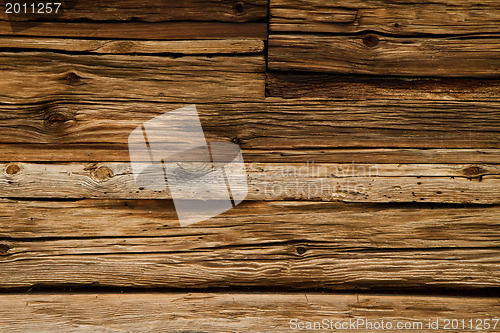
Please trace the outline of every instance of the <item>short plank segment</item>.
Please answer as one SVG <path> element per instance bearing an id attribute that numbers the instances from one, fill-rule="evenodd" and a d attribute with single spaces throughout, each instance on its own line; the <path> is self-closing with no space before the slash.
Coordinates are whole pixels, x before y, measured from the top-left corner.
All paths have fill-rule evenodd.
<path id="1" fill-rule="evenodd" d="M 0 21 L 0 36 L 24 36 L 41 37 L 84 38 L 154 40 L 179 40 L 202 39 L 224 39 L 228 38 L 232 39 L 236 38 L 265 40 L 267 37 L 267 26 L 266 22 L 260 23 L 193 22 L 161 22 L 157 23 L 141 22 L 116 22 L 112 23 L 104 22 L 49 22 L 26 29 L 14 34 L 9 23 Z"/>
<path id="2" fill-rule="evenodd" d="M 499 33 L 500 11 L 500 3 L 495 0 L 484 0 L 477 2 L 466 0 L 441 0 L 425 1 L 417 0 L 401 1 L 369 0 L 339 0 L 332 2 L 326 2 L 322 0 L 271 0 L 270 4 L 271 22 L 270 29 L 274 32 L 287 32 L 334 33 L 338 34 L 357 33 L 365 31 L 376 31 L 396 35 L 423 34 L 446 35 L 492 33 Z"/>
<path id="3" fill-rule="evenodd" d="M 500 78 L 500 35 L 484 37 L 477 37 L 473 39 L 455 38 L 437 38 L 421 37 L 417 38 L 401 37 L 391 37 L 372 34 L 363 36 L 277 35 L 271 35 L 269 39 L 269 55 L 268 66 L 269 70 L 287 71 L 291 70 L 300 71 L 329 72 L 345 74 L 361 74 L 415 76 L 463 77 L 479 77 Z"/>
<path id="4" fill-rule="evenodd" d="M 236 56 L 215 56 L 205 55 L 178 57 L 166 56 L 98 55 L 69 55 L 46 52 L 5 52 L 0 55 L 0 72 L 5 79 L 0 82 L 1 100 L 2 104 L 18 103 L 22 101 L 30 104 L 39 101 L 48 101 L 61 98 L 76 101 L 99 99 L 114 101 L 115 106 L 117 100 L 151 100 L 162 101 L 174 99 L 191 103 L 206 101 L 213 98 L 220 103 L 226 100 L 261 100 L 264 95 L 264 77 L 265 59 L 262 55 Z M 218 92 L 214 98 L 214 91 Z"/>
<path id="5" fill-rule="evenodd" d="M 450 165 L 428 164 L 419 165 L 365 164 L 322 164 L 316 163 L 286 164 L 247 163 L 248 187 L 248 200 L 309 200 L 355 202 L 416 202 L 498 204 L 500 196 L 500 168 L 496 165 Z M 130 163 L 116 163 L 81 163 L 57 164 L 4 163 L 0 164 L 0 197 L 15 198 L 63 198 L 172 199 L 169 189 L 148 189 L 136 185 Z M 200 173 L 200 180 L 210 164 L 198 164 L 180 163 L 185 169 Z M 198 199 L 198 193 L 183 191 L 185 199 Z M 193 180 L 193 186 L 208 186 L 201 181 Z M 214 188 L 225 190 L 225 182 L 221 181 L 221 185 Z"/>
<path id="6" fill-rule="evenodd" d="M 47 38 L 23 37 L 2 37 L 0 40 L 0 49 L 30 49 L 51 50 L 71 52 L 84 52 L 108 54 L 157 54 L 164 53 L 187 54 L 223 54 L 256 53 L 264 51 L 264 41 L 257 39 L 236 39 L 232 38 L 209 40 L 173 40 L 167 41 L 151 40 L 147 41 L 141 40 L 119 40 L 75 39 Z"/>
<path id="7" fill-rule="evenodd" d="M 338 100 L 399 100 L 444 101 L 444 100 L 460 102 L 468 101 L 498 101 L 500 93 L 500 80 L 465 78 L 440 78 L 390 77 L 356 76 L 335 75 L 322 73 L 285 73 L 275 72 L 266 74 L 266 92 L 268 97 L 279 97 L 289 99 Z"/>
<path id="8" fill-rule="evenodd" d="M 293 327 L 294 319 L 298 322 L 314 322 L 326 321 L 340 324 L 351 321 L 364 320 L 376 325 L 382 320 L 386 323 L 390 322 L 396 330 L 398 323 L 409 325 L 414 331 L 431 333 L 438 330 L 429 327 L 429 320 L 437 322 L 441 332 L 447 320 L 456 319 L 460 322 L 480 319 L 482 324 L 486 318 L 491 326 L 496 321 L 489 321 L 499 317 L 500 305 L 495 298 L 464 297 L 369 295 L 345 295 L 308 293 L 304 294 L 284 293 L 273 294 L 251 293 L 142 293 L 138 294 L 58 294 L 6 295 L 0 296 L 0 302 L 9 306 L 0 307 L 0 315 L 3 319 L 0 325 L 0 330 L 14 332 L 21 331 L 58 332 L 105 331 L 127 332 L 131 331 L 152 332 L 162 331 L 175 332 L 212 332 L 217 333 L 240 332 L 289 332 Z M 357 327 L 356 331 L 361 333 L 374 332 L 373 328 L 366 323 Z"/>
<path id="9" fill-rule="evenodd" d="M 267 16 L 267 0 L 246 0 L 242 2 L 238 0 L 227 0 L 223 1 L 213 0 L 171 0 L 167 1 L 145 0 L 138 2 L 134 0 L 109 0 L 105 2 L 98 0 L 82 0 L 80 1 L 71 1 L 74 5 L 69 9 L 64 1 L 56 21 L 68 22 L 75 21 L 120 21 L 129 23 L 134 22 L 163 22 L 168 21 L 245 22 L 266 20 Z M 8 19 L 18 21 L 24 21 L 29 19 L 30 15 L 20 14 L 7 16 L 3 10 L 0 14 L 0 19 L 4 20 Z M 49 20 L 52 16 L 46 16 L 44 20 Z"/>

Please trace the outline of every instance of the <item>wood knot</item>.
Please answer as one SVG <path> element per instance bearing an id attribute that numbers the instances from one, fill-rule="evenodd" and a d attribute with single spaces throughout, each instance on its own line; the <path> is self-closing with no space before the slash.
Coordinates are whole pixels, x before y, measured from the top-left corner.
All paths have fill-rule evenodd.
<path id="1" fill-rule="evenodd" d="M 4 244 L 0 244 L 0 255 L 4 255 L 8 253 L 7 252 L 11 249 L 10 248 L 8 245 Z"/>
<path id="2" fill-rule="evenodd" d="M 54 113 L 50 115 L 45 119 L 45 127 L 49 129 L 55 130 L 59 129 L 64 126 L 64 125 L 68 120 L 68 119 L 65 114 L 59 113 Z"/>
<path id="3" fill-rule="evenodd" d="M 83 78 L 73 72 L 70 72 L 66 74 L 62 79 L 66 84 L 74 86 L 79 85 L 80 85 Z"/>
<path id="4" fill-rule="evenodd" d="M 233 137 L 231 140 L 231 142 L 235 143 L 236 144 L 240 145 L 244 142 L 243 141 L 242 139 L 237 137 Z"/>
<path id="5" fill-rule="evenodd" d="M 475 176 L 479 176 L 485 173 L 486 171 L 486 170 L 478 166 L 471 166 L 464 169 L 463 172 L 466 176 L 474 177 Z"/>
<path id="6" fill-rule="evenodd" d="M 109 179 L 113 177 L 114 176 L 113 171 L 109 168 L 105 166 L 102 166 L 91 170 L 92 177 L 99 181 L 104 181 Z"/>
<path id="7" fill-rule="evenodd" d="M 244 7 L 244 3 L 242 2 L 237 2 L 234 6 L 234 10 L 237 14 L 241 14 L 243 13 L 245 9 Z"/>
<path id="8" fill-rule="evenodd" d="M 379 42 L 379 38 L 375 35 L 368 35 L 363 38 L 363 43 L 368 47 L 373 47 L 377 46 Z"/>
<path id="9" fill-rule="evenodd" d="M 10 164 L 6 167 L 5 172 L 8 175 L 14 175 L 20 172 L 21 171 L 21 167 L 17 164 Z"/>
<path id="10" fill-rule="evenodd" d="M 302 255 L 307 252 L 307 248 L 303 246 L 298 246 L 296 250 L 299 255 Z"/>

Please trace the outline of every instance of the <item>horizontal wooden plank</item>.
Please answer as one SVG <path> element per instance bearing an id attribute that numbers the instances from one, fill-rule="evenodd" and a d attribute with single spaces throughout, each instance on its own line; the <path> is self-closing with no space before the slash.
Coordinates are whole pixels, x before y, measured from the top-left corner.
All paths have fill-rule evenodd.
<path id="1" fill-rule="evenodd" d="M 204 241 L 204 234 L 187 237 L 84 239 L 63 240 L 19 241 L 2 241 L 1 272 L 0 288 L 25 288 L 35 286 L 86 286 L 90 285 L 151 288 L 266 287 L 304 289 L 317 288 L 335 290 L 391 290 L 444 288 L 449 289 L 464 289 L 497 288 L 500 282 L 500 249 L 496 248 L 416 248 L 412 249 L 356 248 L 333 248 L 331 242 L 317 243 L 304 242 L 304 234 L 297 236 L 298 241 L 290 243 L 275 241 L 237 245 L 227 240 L 220 246 L 208 244 Z M 234 234 L 224 234 L 227 239 L 240 239 Z M 335 231 L 331 230 L 330 237 L 336 238 Z M 390 242 L 390 236 L 385 240 Z"/>
<path id="2" fill-rule="evenodd" d="M 218 101 L 241 99 L 253 100 L 262 98 L 264 94 L 264 77 L 265 59 L 262 55 L 242 56 L 189 56 L 181 57 L 114 55 L 69 55 L 44 52 L 5 52 L 0 55 L 0 73 L 7 79 L 0 81 L 1 103 L 6 104 L 23 101 L 29 104 L 62 98 L 77 101 L 84 99 L 92 100 L 96 97 L 111 100 L 148 100 L 163 101 L 175 99 L 187 101 L 192 103 L 213 98 Z"/>
<path id="3" fill-rule="evenodd" d="M 182 40 L 164 41 L 154 40 L 150 41 L 138 40 L 108 40 L 86 39 L 41 38 L 31 37 L 0 37 L 0 49 L 30 49 L 51 50 L 75 52 L 105 53 L 118 54 L 154 54 L 167 53 L 190 54 L 214 54 L 255 53 L 264 51 L 264 41 L 257 39 L 230 39 L 204 40 Z"/>
<path id="4" fill-rule="evenodd" d="M 113 39 L 173 40 L 242 38 L 245 39 L 250 38 L 263 40 L 267 39 L 267 23 L 235 23 L 213 22 L 160 22 L 156 23 L 140 22 L 49 22 L 34 26 L 16 33 L 13 32 L 10 22 L 0 21 L 0 36 L 20 36 L 90 38 Z"/>
<path id="5" fill-rule="evenodd" d="M 105 2 L 97 0 L 87 0 L 83 1 L 64 1 L 59 11 L 59 15 L 55 17 L 59 21 L 75 21 L 79 20 L 100 21 L 138 21 L 153 22 L 176 21 L 213 21 L 236 22 L 259 21 L 267 18 L 267 0 L 247 0 L 243 2 L 235 0 L 222 1 L 212 0 L 176 0 L 162 1 L 148 0 L 139 2 L 131 0 L 109 0 Z M 47 20 L 54 19 L 54 15 L 18 14 L 7 15 L 3 10 L 0 14 L 0 20 L 26 21 L 41 18 Z M 68 7 L 68 3 L 74 4 Z"/>
<path id="6" fill-rule="evenodd" d="M 290 99 L 307 99 L 326 100 L 330 99 L 365 100 L 379 99 L 384 100 L 426 100 L 469 101 L 497 101 L 500 94 L 500 80 L 467 78 L 436 78 L 394 77 L 352 76 L 317 73 L 290 73 L 272 72 L 266 74 L 266 94 L 270 97 L 278 97 Z"/>
<path id="7" fill-rule="evenodd" d="M 311 161 L 339 162 L 339 158 L 346 162 L 373 162 L 370 156 L 385 163 L 403 163 L 406 158 L 418 163 L 430 159 L 440 164 L 440 158 L 447 158 L 449 163 L 461 163 L 461 151 L 447 150 L 442 153 L 439 149 L 467 149 L 464 153 L 469 156 L 463 163 L 474 163 L 486 160 L 490 163 L 498 163 L 496 148 L 500 148 L 500 105 L 496 102 L 404 101 L 354 101 L 346 102 L 267 99 L 261 103 L 221 103 L 225 100 L 248 94 L 248 99 L 257 98 L 264 82 L 246 82 L 243 77 L 264 75 L 259 73 L 235 74 L 228 63 L 224 69 L 224 59 L 206 59 L 221 66 L 219 73 L 208 72 L 206 77 L 194 69 L 198 63 L 189 56 L 176 59 L 188 68 L 177 76 L 175 66 L 166 75 L 155 69 L 147 69 L 149 78 L 145 80 L 145 69 L 131 69 L 122 74 L 122 68 L 112 69 L 115 63 L 107 63 L 108 72 L 102 73 L 96 68 L 92 73 L 83 63 L 76 72 L 74 65 L 54 70 L 62 74 L 47 76 L 30 82 L 20 73 L 15 83 L 10 80 L 3 83 L 4 94 L 0 99 L 0 125 L 4 130 L 0 139 L 0 160 L 5 161 L 103 161 L 124 161 L 129 160 L 127 142 L 129 134 L 138 126 L 159 115 L 186 105 L 180 104 L 155 103 L 176 99 L 213 102 L 196 106 L 208 141 L 236 141 L 253 161 L 261 162 L 281 160 L 286 162 Z M 249 58 L 246 63 L 249 72 L 259 65 L 254 58 Z M 238 80 L 239 89 L 226 80 Z M 41 78 L 33 67 L 33 78 Z M 411 149 L 438 149 L 429 151 L 420 151 Z M 149 99 L 149 101 L 129 101 L 134 99 Z M 185 76 L 189 76 L 186 82 L 181 82 Z M 129 90 L 117 90 L 119 86 Z M 128 98 L 126 102 L 116 98 Z M 369 148 L 382 150 L 371 152 Z M 388 154 L 395 158 L 384 157 Z"/>
<path id="8" fill-rule="evenodd" d="M 320 0 L 270 0 L 271 27 L 271 31 L 302 32 L 353 33 L 367 31 L 375 31 L 387 33 L 404 35 L 413 34 L 448 34 L 453 35 L 460 34 L 499 33 L 500 11 L 500 4 L 495 0 L 487 0 L 476 2 L 465 0 L 438 0 L 428 1 L 416 0 L 387 2 L 383 0 L 341 0 L 333 2 L 327 2 Z"/>
<path id="9" fill-rule="evenodd" d="M 355 204 L 316 202 L 278 201 L 263 202 L 259 201 L 245 201 L 230 211 L 186 228 L 180 228 L 172 201 L 166 200 L 105 200 L 45 201 L 0 199 L 0 236 L 6 254 L 16 254 L 17 241 L 33 241 L 49 239 L 131 237 L 166 237 L 172 240 L 171 246 L 180 246 L 185 241 L 187 247 L 206 246 L 249 246 L 253 244 L 271 244 L 275 242 L 294 244 L 303 247 L 328 245 L 331 249 L 366 248 L 391 249 L 415 248 L 483 248 L 500 246 L 500 206 L 482 206 L 415 204 Z M 202 235 L 202 243 L 197 245 L 193 240 Z"/>
<path id="10" fill-rule="evenodd" d="M 500 35 L 470 38 L 455 37 L 443 38 L 421 37 L 393 37 L 370 34 L 362 36 L 329 36 L 306 34 L 302 35 L 269 35 L 269 52 L 268 69 L 273 70 L 289 71 L 287 70 L 330 72 L 346 74 L 363 74 L 417 76 L 463 77 L 485 77 L 496 78 L 500 77 L 500 39 Z"/>
<path id="11" fill-rule="evenodd" d="M 377 165 L 355 164 L 321 164 L 317 163 L 283 164 L 250 163 L 246 165 L 248 180 L 248 193 L 247 200 L 311 200 L 357 202 L 425 202 L 495 204 L 500 203 L 500 168 L 496 165 L 401 165 L 381 164 Z M 143 188 L 135 182 L 130 163 L 115 163 L 93 164 L 85 163 L 51 164 L 10 163 L 0 165 L 0 197 L 29 198 L 99 198 L 134 199 L 172 199 L 169 190 Z M 199 199 L 199 193 L 183 191 L 185 199 Z M 180 163 L 188 170 L 194 168 L 185 163 Z M 200 179 L 199 186 L 207 186 Z M 203 170 L 196 163 L 197 170 Z M 198 182 L 193 181 L 195 187 Z"/>
<path id="12" fill-rule="evenodd" d="M 9 331 L 66 332 L 95 331 L 134 331 L 151 332 L 159 330 L 173 332 L 285 332 L 309 325 L 324 329 L 348 327 L 350 321 L 358 324 L 354 329 L 358 332 L 374 332 L 373 326 L 381 325 L 382 319 L 386 328 L 389 322 L 394 330 L 403 326 L 421 332 L 434 332 L 444 330 L 445 325 L 452 326 L 447 320 L 456 319 L 461 326 L 463 320 L 468 330 L 473 331 L 476 327 L 489 325 L 491 331 L 496 331 L 500 307 L 495 298 L 463 297 L 370 295 L 302 293 L 184 293 L 175 293 L 97 294 L 17 294 L 0 296 L 0 302 L 9 306 L 0 307 L 0 315 L 3 319 L 0 325 L 0 330 Z M 320 326 L 324 319 L 330 326 Z M 439 328 L 428 327 L 431 322 Z M 472 320 L 472 329 L 468 320 Z"/>

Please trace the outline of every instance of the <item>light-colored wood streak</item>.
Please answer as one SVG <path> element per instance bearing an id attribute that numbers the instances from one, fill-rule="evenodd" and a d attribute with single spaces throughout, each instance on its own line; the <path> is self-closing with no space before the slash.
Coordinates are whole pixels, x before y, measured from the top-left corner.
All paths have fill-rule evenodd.
<path id="1" fill-rule="evenodd" d="M 213 332 L 217 333 L 240 332 L 290 332 L 294 326 L 289 326 L 294 318 L 305 327 L 306 322 L 332 322 L 333 327 L 354 321 L 363 320 L 379 326 L 381 319 L 397 328 L 398 323 L 410 325 L 416 331 L 429 333 L 438 331 L 428 327 L 430 321 L 437 321 L 440 328 L 444 327 L 446 319 L 457 319 L 461 324 L 462 318 L 467 324 L 470 319 L 487 319 L 498 318 L 500 311 L 499 303 L 495 298 L 465 297 L 361 295 L 348 294 L 344 295 L 321 293 L 278 293 L 274 294 L 260 293 L 176 293 L 100 294 L 39 294 L 21 295 L 17 294 L 0 296 L 0 303 L 9 305 L 0 307 L 0 315 L 3 319 L 0 325 L 0 330 L 15 332 L 35 331 L 40 332 L 62 332 L 103 331 L 128 332 L 132 331 L 151 332 L 163 331 L 174 332 Z M 373 327 L 360 323 L 355 331 L 363 333 L 374 332 Z"/>
<path id="2" fill-rule="evenodd" d="M 433 164 L 417 165 L 316 164 L 318 163 L 284 164 L 247 163 L 248 200 L 308 200 L 358 202 L 417 202 L 495 204 L 499 203 L 500 180 L 499 167 L 495 165 L 437 165 Z M 42 164 L 20 163 L 0 164 L 0 197 L 29 198 L 88 198 L 141 199 L 172 199 L 168 186 L 163 189 L 142 187 L 135 182 L 130 163 L 94 163 Z M 199 199 L 198 189 L 208 189 L 209 185 L 204 180 L 205 168 L 201 164 L 178 163 L 183 168 L 192 171 L 199 179 L 191 180 L 194 191 L 183 190 L 182 199 Z M 215 184 L 213 190 L 226 190 L 225 183 L 221 181 L 220 186 Z"/>
<path id="3" fill-rule="evenodd" d="M 152 40 L 112 40 L 47 38 L 25 37 L 0 37 L 0 48 L 10 49 L 14 48 L 50 50 L 66 51 L 71 52 L 85 52 L 109 54 L 155 54 L 166 53 L 189 54 L 224 54 L 253 53 L 262 52 L 264 49 L 264 41 L 257 39 L 232 39 L 200 40 L 172 40 L 168 41 Z"/>
<path id="4" fill-rule="evenodd" d="M 446 34 L 453 35 L 460 34 L 495 33 L 500 32 L 499 24 L 500 20 L 500 6 L 497 0 L 489 0 L 477 2 L 466 0 L 447 0 L 425 1 L 416 0 L 406 1 L 393 1 L 389 3 L 383 0 L 343 0 L 332 2 L 317 0 L 298 1 L 294 0 L 271 0 L 270 5 L 271 22 L 270 29 L 274 32 L 308 32 L 349 33 L 362 32 L 368 30 L 401 35 L 416 34 Z"/>
<path id="5" fill-rule="evenodd" d="M 16 239 L 36 241 L 46 239 L 126 237 L 167 237 L 170 243 L 168 249 L 172 250 L 185 244 L 191 251 L 201 247 L 246 246 L 278 242 L 300 245 L 304 247 L 326 245 L 332 249 L 365 248 L 393 249 L 416 248 L 428 249 L 435 248 L 483 248 L 500 246 L 500 206 L 415 205 L 357 204 L 287 201 L 255 202 L 245 201 L 235 208 L 220 215 L 186 228 L 180 227 L 172 200 L 94 200 L 64 201 L 60 202 L 0 199 L 0 243 L 9 245 L 3 254 L 19 254 L 24 245 L 20 246 Z"/>
<path id="6" fill-rule="evenodd" d="M 487 77 L 496 78 L 500 77 L 500 35 L 469 39 L 459 38 L 435 38 L 421 37 L 417 38 L 378 36 L 374 35 L 368 36 L 271 35 L 269 39 L 269 58 L 268 62 L 270 70 L 287 70 L 331 72 L 346 74 L 366 74 L 412 76 L 471 77 Z M 367 43 L 375 43 L 365 45 L 367 38 L 373 38 Z"/>
<path id="7" fill-rule="evenodd" d="M 249 101 L 264 98 L 264 73 L 265 62 L 264 57 L 259 55 L 245 56 L 213 56 L 207 55 L 176 57 L 166 56 L 100 55 L 68 55 L 43 52 L 23 52 L 15 53 L 5 52 L 0 55 L 0 73 L 4 79 L 0 81 L 1 102 L 7 104 L 19 102 L 33 103 L 37 100 L 51 100 L 62 98 L 75 101 L 100 99 L 109 100 L 153 100 L 159 102 L 173 99 L 190 103 L 212 99 L 219 102 L 244 98 Z"/>

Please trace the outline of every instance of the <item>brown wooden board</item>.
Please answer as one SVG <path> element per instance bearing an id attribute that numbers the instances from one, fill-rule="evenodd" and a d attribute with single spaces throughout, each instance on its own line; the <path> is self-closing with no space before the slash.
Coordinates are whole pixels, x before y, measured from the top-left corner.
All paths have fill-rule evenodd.
<path id="1" fill-rule="evenodd" d="M 398 37 L 370 34 L 355 36 L 294 35 L 285 35 L 271 34 L 269 41 L 269 55 L 268 66 L 270 70 L 289 71 L 289 70 L 300 71 L 328 72 L 346 74 L 367 74 L 378 75 L 456 77 L 483 77 L 496 78 L 500 77 L 500 35 L 470 38 L 452 37 L 447 38 L 425 37 Z"/>
<path id="2" fill-rule="evenodd" d="M 1 296 L 0 303 L 9 305 L 0 307 L 0 315 L 3 319 L 0 325 L 0 330 L 11 331 L 46 331 L 55 332 L 90 331 L 153 331 L 186 332 L 290 332 L 292 328 L 320 323 L 325 320 L 335 329 L 335 325 L 349 325 L 349 321 L 364 320 L 356 327 L 358 332 L 373 332 L 374 325 L 387 327 L 389 322 L 395 328 L 401 326 L 421 332 L 436 332 L 429 323 L 436 323 L 441 332 L 446 325 L 451 328 L 453 318 L 461 325 L 463 320 L 471 332 L 468 320 L 472 320 L 473 329 L 488 327 L 492 331 L 500 312 L 499 303 L 493 298 L 424 296 L 364 295 L 349 294 L 345 295 L 309 293 L 279 293 L 275 294 L 259 293 L 176 293 L 94 294 L 21 294 Z"/>
<path id="3" fill-rule="evenodd" d="M 278 163 L 246 163 L 248 190 L 247 200 L 294 200 L 317 201 L 372 202 L 428 202 L 445 203 L 500 204 L 500 168 L 496 165 L 453 165 L 430 164 L 417 165 L 365 164 Z M 9 198 L 62 198 L 171 199 L 170 188 L 158 189 L 148 189 L 136 184 L 130 163 L 96 163 L 46 164 L 10 163 L 0 165 L 0 197 Z M 210 163 L 178 163 L 186 170 L 202 170 L 210 168 Z M 183 196 L 176 199 L 196 199 L 197 192 L 184 190 Z M 192 185 L 205 186 L 201 178 Z M 225 184 L 212 190 L 226 189 Z M 238 185 L 240 190 L 245 190 Z"/>
<path id="4" fill-rule="evenodd" d="M 180 228 L 171 202 L 163 200 L 49 202 L 5 201 L 1 202 L 2 237 L 1 246 L 0 266 L 2 273 L 1 288 L 57 285 L 194 288 L 251 286 L 255 287 L 320 288 L 343 290 L 355 288 L 361 290 L 432 288 L 473 289 L 498 286 L 500 279 L 497 268 L 500 261 L 498 246 L 499 215 L 497 206 L 472 207 L 422 206 L 417 210 L 410 206 L 350 205 L 334 203 L 271 202 L 247 202 L 216 218 L 185 228 Z"/>
<path id="5" fill-rule="evenodd" d="M 145 122 L 161 114 L 198 101 L 197 106 L 207 140 L 239 143 L 248 161 L 316 162 L 420 163 L 430 161 L 438 163 L 498 163 L 500 111 L 498 102 L 402 101 L 354 101 L 350 102 L 287 100 L 268 100 L 259 103 L 243 102 L 223 103 L 228 100 L 241 98 L 258 99 L 263 92 L 263 82 L 257 79 L 261 74 L 255 73 L 261 64 L 259 58 L 242 58 L 240 69 L 249 73 L 234 73 L 237 69 L 219 61 L 225 61 L 221 57 L 209 59 L 187 57 L 173 60 L 161 60 L 174 68 L 166 73 L 151 69 L 150 78 L 142 81 L 141 70 L 114 69 L 109 61 L 107 71 L 91 70 L 84 64 L 69 65 L 64 64 L 54 69 L 54 74 L 40 75 L 26 71 L 3 83 L 4 93 L 0 107 L 0 126 L 10 129 L 0 135 L 0 161 L 125 161 L 129 159 L 127 142 L 130 132 Z M 205 76 L 199 72 L 187 82 L 181 82 L 189 74 L 183 71 L 174 75 L 176 64 L 187 66 L 192 63 L 194 73 L 196 64 L 206 62 L 213 64 L 206 69 L 213 69 L 220 65 L 220 71 L 207 71 Z M 174 99 L 182 100 L 186 103 L 163 103 Z M 26 73 L 33 77 L 32 81 L 25 77 Z M 244 78 L 253 78 L 255 82 L 249 82 Z M 153 63 L 141 63 L 147 67 Z"/>
<path id="6" fill-rule="evenodd" d="M 474 1 L 464 0 L 436 0 L 432 1 L 424 0 L 393 1 L 377 0 L 342 0 L 334 1 L 312 0 L 270 0 L 270 27 L 273 32 L 304 32 L 345 34 L 350 33 L 357 33 L 371 30 L 396 35 L 415 35 L 424 34 L 445 35 L 489 33 L 500 33 L 500 3 L 495 0 Z"/>

